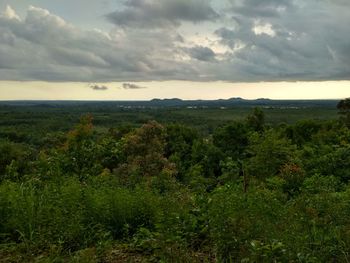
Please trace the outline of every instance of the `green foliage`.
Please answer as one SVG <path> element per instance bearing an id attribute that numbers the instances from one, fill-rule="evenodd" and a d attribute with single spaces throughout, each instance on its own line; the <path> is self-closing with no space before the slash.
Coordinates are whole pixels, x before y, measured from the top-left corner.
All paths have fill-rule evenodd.
<path id="1" fill-rule="evenodd" d="M 27 169 L 29 168 L 32 157 L 33 151 L 31 148 L 26 145 L 12 142 L 8 140 L 0 140 L 0 183 L 4 178 L 12 180 L 16 180 L 25 174 Z"/>
<path id="2" fill-rule="evenodd" d="M 294 125 L 287 128 L 287 133 L 288 137 L 292 140 L 292 142 L 298 145 L 302 145 L 306 143 L 311 141 L 313 137 L 314 136 L 321 130 L 322 126 L 323 125 L 319 122 L 314 121 L 310 120 L 303 120 L 298 122 Z"/>
<path id="3" fill-rule="evenodd" d="M 93 133 L 92 116 L 88 115 L 82 117 L 79 124 L 73 130 L 68 133 L 67 140 L 63 146 L 61 158 L 62 158 L 61 164 L 62 168 L 65 173 L 71 173 L 78 176 L 81 181 L 85 179 L 90 175 L 95 175 L 100 173 L 102 169 L 101 165 L 96 160 L 100 160 L 101 152 L 101 148 L 96 143 L 94 139 Z"/>
<path id="4" fill-rule="evenodd" d="M 215 185 L 216 181 L 215 178 L 205 177 L 205 173 L 204 168 L 201 164 L 196 164 L 192 166 L 191 166 L 187 172 L 185 176 L 184 183 L 194 192 L 196 192 L 201 193 L 206 191 L 209 186 Z"/>
<path id="5" fill-rule="evenodd" d="M 350 262 L 350 190 L 349 185 L 350 173 L 350 130 L 340 121 L 303 120 L 293 124 L 301 116 L 320 116 L 322 109 L 289 109 L 287 115 L 281 116 L 282 109 L 273 108 L 259 109 L 242 108 L 221 110 L 215 109 L 104 109 L 87 107 L 53 108 L 46 111 L 19 109 L 6 113 L 0 123 L 0 235 L 0 262 L 256 262 Z M 94 127 L 91 115 L 84 115 L 78 122 L 78 115 L 91 110 L 94 114 Z M 283 121 L 287 123 L 274 127 L 269 124 Z M 149 119 L 162 120 L 162 124 L 156 122 Z M 12 121 L 8 116 L 18 116 Z M 78 123 L 71 131 L 74 121 Z"/>
<path id="6" fill-rule="evenodd" d="M 192 148 L 195 142 L 198 141 L 199 137 L 198 133 L 194 129 L 187 127 L 183 125 L 175 124 L 170 125 L 166 126 L 165 137 L 166 142 L 165 151 L 165 156 L 171 161 L 175 164 L 178 172 L 177 177 L 180 181 L 183 181 L 187 170 L 189 169 L 192 163 L 191 161 Z"/>
<path id="7" fill-rule="evenodd" d="M 242 170 L 242 165 L 239 161 L 235 161 L 230 157 L 228 157 L 220 163 L 222 174 L 219 178 L 219 180 L 221 184 L 231 183 L 236 183 L 242 180 L 244 178 L 240 178 Z"/>
<path id="8" fill-rule="evenodd" d="M 156 176 L 160 174 L 169 176 L 170 177 L 176 174 L 175 166 L 164 156 L 165 147 L 164 132 L 163 126 L 154 121 L 146 124 L 123 137 L 121 143 L 121 150 L 124 155 L 124 162 L 118 166 L 115 172 L 117 176 L 122 178 L 127 184 L 130 176 L 133 180 L 132 184 L 140 183 L 145 181 L 149 183 L 153 176 Z"/>
<path id="9" fill-rule="evenodd" d="M 258 132 L 262 132 L 264 130 L 265 120 L 265 115 L 263 111 L 260 108 L 256 107 L 255 107 L 252 112 L 252 113 L 248 115 L 246 120 L 249 127 L 251 127 L 254 131 Z"/>
<path id="10" fill-rule="evenodd" d="M 214 179 L 221 175 L 220 162 L 223 158 L 223 154 L 220 149 L 215 146 L 207 140 L 199 140 L 194 143 L 192 150 L 192 156 L 191 154 L 192 162 L 196 165 L 200 165 L 202 168 L 202 177 Z"/>
<path id="11" fill-rule="evenodd" d="M 282 186 L 283 191 L 289 194 L 290 195 L 295 195 L 299 193 L 300 189 L 301 186 L 304 181 L 305 177 L 305 171 L 298 165 L 294 163 L 287 163 L 281 167 L 279 176 L 284 180 L 284 184 Z"/>
<path id="12" fill-rule="evenodd" d="M 241 158 L 242 155 L 247 146 L 248 146 L 249 130 L 248 126 L 242 122 L 234 122 L 219 128 L 214 132 L 213 137 L 213 143 L 225 153 L 230 156 L 234 158 Z"/>
<path id="13" fill-rule="evenodd" d="M 254 240 L 249 244 L 251 245 L 250 250 L 251 256 L 248 258 L 243 259 L 243 261 L 254 262 L 277 262 L 288 261 L 286 255 L 286 250 L 284 244 L 281 242 L 274 240 L 270 243 L 265 243 L 261 241 L 255 240 Z"/>
<path id="14" fill-rule="evenodd" d="M 250 175 L 260 178 L 265 178 L 269 176 L 273 176 L 279 174 L 283 166 L 290 163 L 295 163 L 298 158 L 295 145 L 292 144 L 290 140 L 282 136 L 274 130 L 268 130 L 262 136 L 255 132 L 250 138 L 250 145 L 248 149 L 249 153 L 252 157 L 248 161 L 247 168 Z"/>
<path id="15" fill-rule="evenodd" d="M 309 162 L 307 165 L 308 169 L 314 174 L 319 174 L 325 176 L 334 176 L 340 179 L 343 183 L 348 183 L 350 179 L 350 144 L 343 146 L 323 146 L 323 149 L 321 149 L 321 154 L 317 151 L 310 154 Z"/>
<path id="16" fill-rule="evenodd" d="M 332 176 L 321 176 L 317 174 L 315 175 L 310 177 L 306 179 L 303 183 L 303 184 L 302 188 L 305 193 L 312 194 L 327 193 L 338 192 L 342 190 L 343 186 L 339 178 L 336 177 L 331 175 Z"/>
<path id="17" fill-rule="evenodd" d="M 340 101 L 337 105 L 337 109 L 339 110 L 339 114 L 341 114 L 341 119 L 348 128 L 350 128 L 350 98 L 346 98 L 346 99 Z"/>
<path id="18" fill-rule="evenodd" d="M 313 262 L 318 262 L 322 261 L 329 262 L 347 262 L 349 259 L 349 222 L 347 214 L 349 213 L 349 191 L 344 192 L 330 193 L 323 192 L 318 194 L 308 195 L 302 195 L 295 199 L 289 213 L 289 223 L 288 228 L 292 231 L 284 237 L 293 245 L 293 249 L 294 253 L 298 253 L 304 257 L 314 258 Z"/>
<path id="19" fill-rule="evenodd" d="M 281 195 L 277 192 L 270 191 L 265 189 L 250 189 L 249 193 L 243 194 L 242 186 L 234 186 L 226 185 L 215 190 L 209 199 L 209 212 L 210 232 L 219 257 L 219 262 L 234 262 L 239 261 L 249 256 L 250 244 L 256 240 L 260 240 L 264 242 L 278 238 L 278 232 L 285 210 L 283 204 Z"/>
<path id="20" fill-rule="evenodd" d="M 85 191 L 86 207 L 86 216 L 87 224 L 92 224 L 93 227 L 101 227 L 115 239 L 119 239 L 127 237 L 136 232 L 139 227 L 153 228 L 157 221 L 158 212 L 157 208 L 158 200 L 151 192 L 140 189 L 136 189 L 132 191 L 120 188 L 121 189 L 114 189 L 105 185 L 105 187 L 89 188 Z"/>
<path id="21" fill-rule="evenodd" d="M 94 187 L 88 187 L 80 184 L 78 180 L 70 179 L 58 184 L 52 183 L 47 186 L 36 185 L 30 182 L 25 184 L 3 183 L 0 188 L 1 204 L 2 204 L 0 212 L 2 216 L 0 228 L 5 239 L 24 242 L 30 246 L 35 246 L 43 248 L 48 244 L 53 244 L 61 246 L 65 249 L 76 249 L 91 245 L 100 240 L 111 237 L 117 239 L 134 234 L 139 227 L 147 227 L 152 228 L 157 222 L 158 211 L 157 207 L 158 199 L 149 192 L 139 189 L 132 191 L 121 189 L 115 189 L 106 186 Z"/>

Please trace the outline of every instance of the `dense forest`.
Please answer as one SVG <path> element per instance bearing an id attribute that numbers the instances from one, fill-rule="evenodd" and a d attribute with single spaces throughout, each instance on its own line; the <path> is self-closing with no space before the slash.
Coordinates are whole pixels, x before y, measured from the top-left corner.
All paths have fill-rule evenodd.
<path id="1" fill-rule="evenodd" d="M 46 106 L 0 106 L 0 262 L 350 262 L 350 98 L 338 103 L 338 109 L 307 108 L 297 109 L 254 108 L 202 109 L 91 109 L 81 106 L 50 108 Z"/>

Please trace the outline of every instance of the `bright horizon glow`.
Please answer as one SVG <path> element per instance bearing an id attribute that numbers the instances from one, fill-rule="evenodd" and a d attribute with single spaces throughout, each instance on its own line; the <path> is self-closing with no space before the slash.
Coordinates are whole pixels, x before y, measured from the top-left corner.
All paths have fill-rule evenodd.
<path id="1" fill-rule="evenodd" d="M 76 82 L 57 82 L 27 81 L 23 82 L 17 81 L 0 81 L 0 100 L 92 100 L 96 101 L 131 100 L 150 100 L 154 98 L 178 98 L 186 100 L 204 99 L 205 100 L 226 99 L 234 97 L 241 97 L 245 99 L 256 99 L 260 98 L 279 99 L 342 99 L 350 96 L 350 81 L 297 82 L 269 82 L 247 83 L 234 83 L 218 81 L 214 82 L 167 81 L 135 82 L 130 82 L 145 88 L 139 89 L 122 89 L 123 82 L 118 82 L 96 83 L 97 85 L 109 87 L 107 90 L 94 90 L 89 87 L 90 83 Z"/>

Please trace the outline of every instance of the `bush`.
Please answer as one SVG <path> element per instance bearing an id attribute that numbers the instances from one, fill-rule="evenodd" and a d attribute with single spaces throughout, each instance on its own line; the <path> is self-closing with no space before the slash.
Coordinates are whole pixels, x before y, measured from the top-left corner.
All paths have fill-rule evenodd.
<path id="1" fill-rule="evenodd" d="M 211 195 L 209 207 L 209 224 L 212 241 L 216 248 L 219 260 L 223 262 L 236 262 L 249 256 L 250 243 L 254 240 L 259 240 L 263 242 L 268 242 L 273 239 L 277 240 L 279 236 L 278 231 L 284 214 L 286 210 L 282 201 L 283 199 L 279 193 L 264 189 L 252 189 L 244 195 L 242 186 L 234 186 L 226 185 L 215 190 Z"/>
<path id="2" fill-rule="evenodd" d="M 81 184 L 77 179 L 67 179 L 59 184 L 53 183 L 46 185 L 36 185 L 32 183 L 19 184 L 7 182 L 0 185 L 0 215 L 2 219 L 0 223 L 2 241 L 23 242 L 42 249 L 51 244 L 59 245 L 66 249 L 73 250 L 85 247 L 110 238 L 119 239 L 130 236 L 140 227 L 154 228 L 158 215 L 157 200 L 150 192 L 139 189 L 132 192 L 124 189 L 116 189 L 103 187 L 95 188 Z"/>

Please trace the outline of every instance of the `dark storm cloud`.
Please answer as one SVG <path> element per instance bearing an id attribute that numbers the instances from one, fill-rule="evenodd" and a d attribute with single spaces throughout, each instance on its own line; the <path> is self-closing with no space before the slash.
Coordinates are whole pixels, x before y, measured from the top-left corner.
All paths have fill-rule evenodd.
<path id="1" fill-rule="evenodd" d="M 215 54 L 211 48 L 200 46 L 196 46 L 188 49 L 187 49 L 189 54 L 191 57 L 201 61 L 211 61 L 215 60 Z"/>
<path id="2" fill-rule="evenodd" d="M 107 86 L 103 85 L 93 84 L 89 84 L 89 87 L 94 90 L 99 91 L 104 91 L 109 89 Z"/>
<path id="3" fill-rule="evenodd" d="M 147 87 L 143 87 L 135 84 L 129 83 L 123 83 L 122 86 L 123 89 L 143 89 Z"/>
<path id="4" fill-rule="evenodd" d="M 116 11 L 106 15 L 108 20 L 120 26 L 135 27 L 159 27 L 178 26 L 183 21 L 195 22 L 195 23 L 208 20 L 213 20 L 219 17 L 218 15 L 210 5 L 210 1 L 194 0 L 149 0 L 127 0 L 124 4 L 124 9 Z"/>

